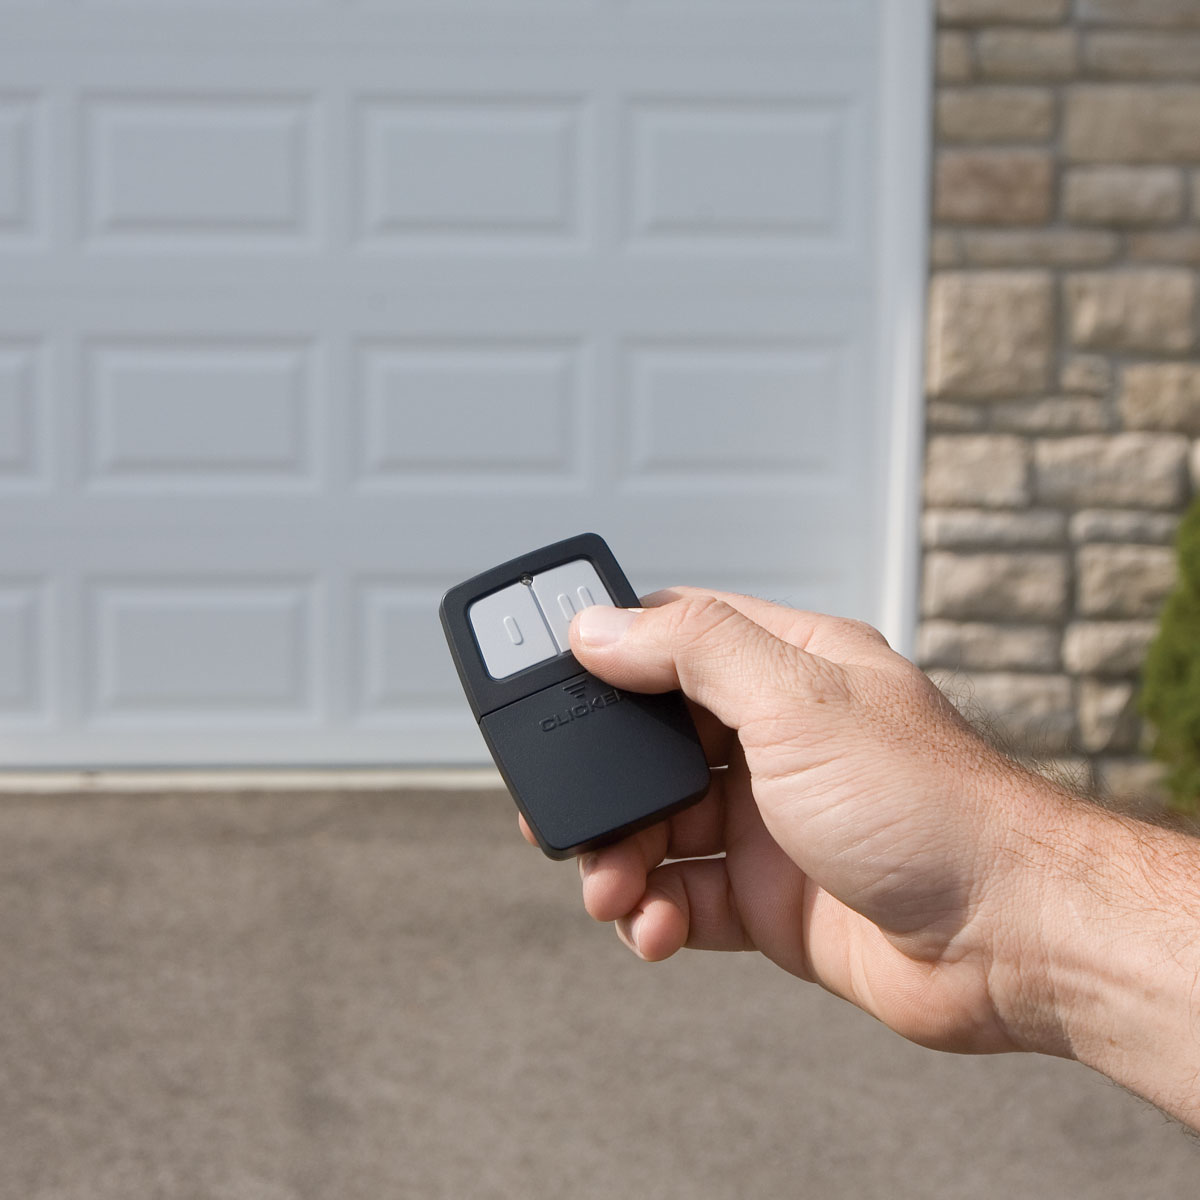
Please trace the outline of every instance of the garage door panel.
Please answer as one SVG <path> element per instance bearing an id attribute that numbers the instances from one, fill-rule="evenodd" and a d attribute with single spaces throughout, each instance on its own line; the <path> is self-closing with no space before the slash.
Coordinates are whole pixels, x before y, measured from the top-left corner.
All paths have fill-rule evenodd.
<path id="1" fill-rule="evenodd" d="M 352 716 L 358 724 L 387 724 L 396 720 L 427 718 L 432 708 L 454 721 L 460 714 L 461 687 L 444 646 L 436 615 L 443 589 L 433 583 L 416 584 L 402 576 L 359 579 L 353 585 L 354 673 L 352 685 Z"/>
<path id="2" fill-rule="evenodd" d="M 777 254 L 845 241 L 856 207 L 851 198 L 854 129 L 852 100 L 754 98 L 743 96 L 721 99 L 680 97 L 636 100 L 629 105 L 626 118 L 631 146 L 626 180 L 629 238 L 634 249 L 667 249 L 685 244 L 689 250 L 760 249 Z"/>
<path id="3" fill-rule="evenodd" d="M 52 428 L 46 348 L 41 339 L 0 338 L 0 494 L 47 488 L 52 474 L 51 448 Z"/>
<path id="4" fill-rule="evenodd" d="M 0 251 L 32 248 L 41 239 L 44 229 L 44 190 L 41 182 L 48 158 L 46 111 L 44 102 L 36 91 L 0 91 Z"/>
<path id="5" fill-rule="evenodd" d="M 235 250 L 239 242 L 251 241 L 257 251 L 275 245 L 300 250 L 315 237 L 316 183 L 312 128 L 314 117 L 311 97 L 304 95 L 231 95 L 223 91 L 189 94 L 148 90 L 133 94 L 86 93 L 80 98 L 83 135 L 81 195 L 85 238 L 98 249 L 149 250 L 167 245 L 176 250 Z"/>
<path id="6" fill-rule="evenodd" d="M 311 489 L 317 486 L 318 412 L 313 347 L 303 342 L 172 338 L 163 336 L 142 340 L 92 341 L 83 352 L 86 465 L 86 487 L 101 490 L 133 489 L 168 497 L 180 491 L 256 491 L 283 488 Z"/>
<path id="7" fill-rule="evenodd" d="M 52 719 L 52 690 L 51 686 L 52 654 L 51 640 L 54 630 L 54 617 L 51 607 L 51 589 L 46 578 L 12 576 L 0 579 L 0 715 L 5 722 L 11 721 L 21 725 L 46 723 Z"/>
<path id="8" fill-rule="evenodd" d="M 322 649 L 317 626 L 320 585 L 312 579 L 259 575 L 244 578 L 193 576 L 90 578 L 84 587 L 84 621 L 92 686 L 86 719 L 88 723 L 134 722 L 141 726 L 188 721 L 215 726 L 284 719 L 310 725 L 316 717 L 319 703 L 315 684 Z"/>
<path id="9" fill-rule="evenodd" d="M 354 350 L 357 460 L 353 486 L 363 489 L 420 492 L 569 489 L 584 486 L 583 413 L 586 383 L 581 344 L 566 341 L 461 337 L 362 344 Z"/>
<path id="10" fill-rule="evenodd" d="M 696 491 L 716 487 L 741 491 L 812 489 L 824 480 L 836 484 L 844 480 L 846 444 L 842 416 L 851 409 L 852 398 L 846 396 L 847 347 L 798 342 L 767 344 L 711 341 L 647 344 L 628 347 L 617 430 L 619 487 L 626 492 Z"/>
<path id="11" fill-rule="evenodd" d="M 522 252 L 528 240 L 560 249 L 576 249 L 585 232 L 583 170 L 586 96 L 486 94 L 474 90 L 458 94 L 444 90 L 428 95 L 406 93 L 363 98 L 356 101 L 355 174 L 359 220 L 357 236 L 363 250 L 416 248 L 447 253 Z"/>

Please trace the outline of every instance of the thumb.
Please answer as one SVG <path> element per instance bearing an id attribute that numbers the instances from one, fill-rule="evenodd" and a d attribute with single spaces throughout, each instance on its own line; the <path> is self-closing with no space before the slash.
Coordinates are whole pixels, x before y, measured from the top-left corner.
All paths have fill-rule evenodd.
<path id="1" fill-rule="evenodd" d="M 586 669 L 610 683 L 634 692 L 663 692 L 677 688 L 717 716 L 726 726 L 737 730 L 758 719 L 775 717 L 811 696 L 817 670 L 817 659 L 779 638 L 715 596 L 691 594 L 674 602 L 646 610 L 588 607 L 575 616 L 571 626 L 571 646 L 576 657 Z"/>

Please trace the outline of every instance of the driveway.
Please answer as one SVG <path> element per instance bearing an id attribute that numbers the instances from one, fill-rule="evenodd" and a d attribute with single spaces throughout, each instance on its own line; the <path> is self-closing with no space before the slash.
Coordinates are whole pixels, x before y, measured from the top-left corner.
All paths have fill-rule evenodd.
<path id="1" fill-rule="evenodd" d="M 519 840 L 508 798 L 490 792 L 15 797 L 0 800 L 0 1053 L 7 1084 L 0 1092 L 0 1196 L 32 1200 L 503 1198 L 848 1197 L 854 1200 L 1195 1197 L 1200 1154 L 1193 1140 L 1142 1104 L 1076 1064 L 1020 1057 L 961 1059 L 910 1047 L 868 1018 L 748 955 L 683 955 L 658 967 L 638 963 L 581 911 L 574 865 L 549 863 Z"/>

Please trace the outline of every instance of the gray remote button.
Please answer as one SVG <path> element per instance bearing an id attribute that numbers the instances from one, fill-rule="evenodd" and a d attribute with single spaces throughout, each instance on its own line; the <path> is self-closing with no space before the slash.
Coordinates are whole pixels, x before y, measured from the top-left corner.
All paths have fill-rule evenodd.
<path id="1" fill-rule="evenodd" d="M 468 609 L 467 615 L 486 667 L 492 678 L 500 680 L 557 655 L 558 650 L 548 631 L 530 587 L 520 583 L 516 583 L 474 602 Z"/>
<path id="2" fill-rule="evenodd" d="M 578 559 L 534 576 L 532 588 L 560 651 L 569 651 L 569 625 L 574 613 L 595 604 L 612 605 L 613 601 L 591 562 L 586 559 Z"/>

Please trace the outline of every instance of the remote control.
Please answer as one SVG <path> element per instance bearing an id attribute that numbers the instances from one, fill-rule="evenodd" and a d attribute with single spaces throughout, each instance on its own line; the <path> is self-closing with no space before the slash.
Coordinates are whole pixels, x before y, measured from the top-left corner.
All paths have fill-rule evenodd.
<path id="1" fill-rule="evenodd" d="M 569 649 L 568 629 L 574 613 L 594 603 L 634 608 L 639 601 L 603 538 L 588 532 L 512 559 L 448 590 L 440 607 L 441 622 L 466 696 L 501 775 L 545 854 L 559 860 L 613 842 L 689 806 L 707 791 L 711 776 L 692 720 L 680 691 L 651 695 L 621 691 L 584 671 Z"/>

